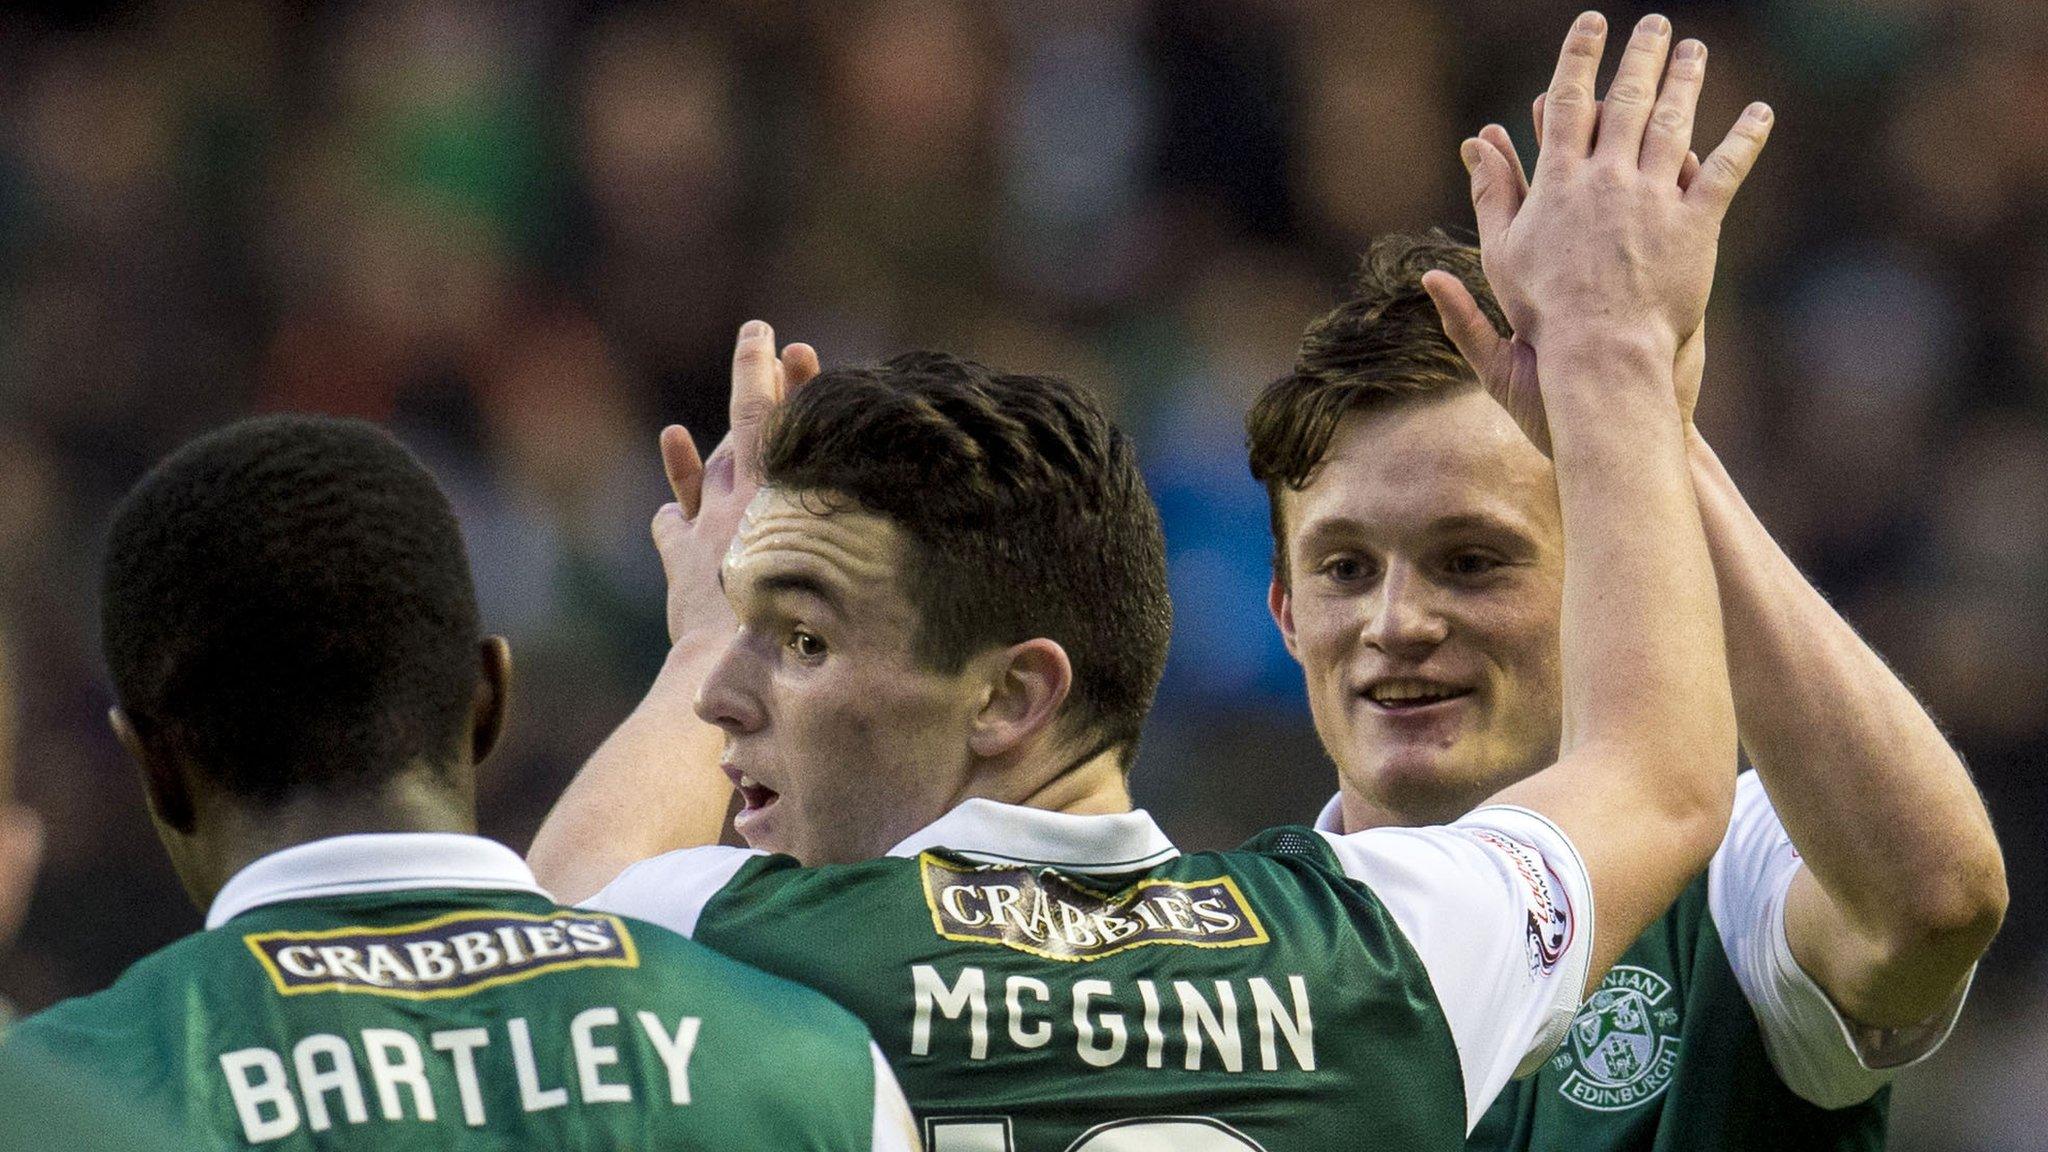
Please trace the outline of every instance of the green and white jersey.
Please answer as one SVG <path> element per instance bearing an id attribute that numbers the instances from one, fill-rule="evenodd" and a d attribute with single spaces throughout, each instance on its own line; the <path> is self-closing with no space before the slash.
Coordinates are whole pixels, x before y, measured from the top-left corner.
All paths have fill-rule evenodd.
<path id="1" fill-rule="evenodd" d="M 587 906 L 652 920 L 827 994 L 863 1018 L 898 1071 L 932 1152 L 1323 1152 L 1333 1147 L 1457 1150 L 1472 1122 L 1514 1071 L 1547 1058 L 1575 1012 L 1585 975 L 1593 916 L 1583 862 L 1556 826 L 1523 809 L 1485 808 L 1455 826 L 1326 837 L 1306 828 L 1274 829 L 1235 851 L 1182 855 L 1144 812 L 1079 817 L 970 799 L 878 860 L 806 869 L 791 858 L 716 846 L 673 853 L 630 867 Z"/>
<path id="2" fill-rule="evenodd" d="M 20 1024 L 7 1038 L 7 1053 L 36 1053 L 77 1068 L 216 1149 L 715 1149 L 908 1150 L 915 1132 L 890 1072 L 860 1022 L 815 992 L 751 969 L 649 924 L 556 906 L 514 852 L 484 839 L 448 834 L 343 836 L 289 848 L 249 864 L 220 892 L 203 931 L 138 962 L 108 991 L 61 1004 Z"/>
<path id="3" fill-rule="evenodd" d="M 1534 1075 L 1510 1085 L 1472 1136 L 1474 1152 L 1842 1152 L 1883 1147 L 1889 1081 L 1902 1066 L 1932 1053 L 1945 1038 L 1961 1007 L 1961 997 L 1923 1027 L 1885 1032 L 1863 1028 L 1843 1018 L 1792 956 L 1784 928 L 1785 897 L 1801 862 L 1754 772 L 1741 776 L 1731 827 L 1707 869 L 1628 950 L 1582 1009 L 1564 1046 Z M 1334 799 L 1319 824 L 1337 826 Z"/>

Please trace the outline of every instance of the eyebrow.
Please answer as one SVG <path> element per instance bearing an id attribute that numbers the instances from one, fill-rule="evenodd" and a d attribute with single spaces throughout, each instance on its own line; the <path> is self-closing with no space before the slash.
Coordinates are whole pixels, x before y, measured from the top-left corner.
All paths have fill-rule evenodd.
<path id="1" fill-rule="evenodd" d="M 774 595 L 780 593 L 796 593 L 810 596 L 822 602 L 837 615 L 845 616 L 844 604 L 835 590 L 825 582 L 810 574 L 797 572 L 783 572 L 764 575 L 756 581 L 754 586 L 757 592 L 763 595 Z"/>
<path id="2" fill-rule="evenodd" d="M 1506 518 L 1487 513 L 1465 513 L 1440 518 L 1432 521 L 1430 525 L 1431 530 L 1441 532 L 1481 531 L 1495 533 L 1505 533 L 1527 538 L 1530 534 L 1528 527 Z"/>
<path id="3" fill-rule="evenodd" d="M 1425 530 L 1432 534 L 1475 532 L 1497 535 L 1509 535 L 1525 540 L 1533 538 L 1528 526 L 1495 514 L 1484 512 L 1465 512 L 1430 519 Z M 1319 518 L 1304 527 L 1299 538 L 1302 543 L 1312 545 L 1332 537 L 1340 537 L 1365 531 L 1366 524 L 1355 517 L 1341 515 Z"/>

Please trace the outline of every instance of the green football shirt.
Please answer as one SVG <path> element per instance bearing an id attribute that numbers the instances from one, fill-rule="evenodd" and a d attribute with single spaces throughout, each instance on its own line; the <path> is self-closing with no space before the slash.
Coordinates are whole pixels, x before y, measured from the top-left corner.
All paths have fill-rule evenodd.
<path id="1" fill-rule="evenodd" d="M 27 1046 L 0 1046 L 0 1152 L 48 1152 L 59 1149 L 88 1149 L 92 1152 L 182 1152 L 197 1146 L 154 1118 L 138 1114 L 111 1089 L 80 1077 L 77 1070 Z"/>
<path id="2" fill-rule="evenodd" d="M 912 1130 L 898 1089 L 862 1024 L 815 992 L 746 967 L 647 923 L 556 906 L 509 849 L 472 836 L 398 834 L 337 837 L 287 849 L 250 864 L 220 892 L 203 931 L 138 962 L 108 991 L 61 1004 L 16 1026 L 5 1051 L 38 1053 L 75 1066 L 217 1148 L 424 1149 L 909 1149 Z"/>
<path id="3" fill-rule="evenodd" d="M 1472 1152 L 1856 1152 L 1883 1148 L 1889 1081 L 1900 1067 L 1935 1051 L 1955 1020 L 1962 998 L 1921 1028 L 1878 1032 L 1845 1021 L 1793 958 L 1783 932 L 1783 899 L 1800 860 L 1753 771 L 1740 777 L 1731 828 L 1707 869 L 1629 949 L 1582 1008 L 1564 1044 L 1534 1075 L 1511 1084 L 1473 1133 Z M 1335 825 L 1335 800 L 1318 824 Z"/>
<path id="4" fill-rule="evenodd" d="M 1347 838 L 1279 828 L 1232 852 L 1181 855 L 1144 812 L 1080 817 L 971 799 L 875 861 L 806 869 L 790 858 L 725 847 L 676 852 L 630 867 L 587 906 L 653 920 L 758 966 L 821 990 L 862 1017 L 898 1071 L 932 1152 L 1324 1152 L 1335 1146 L 1425 1152 L 1460 1148 L 1471 1120 L 1516 1069 L 1547 1057 L 1578 1005 L 1592 918 L 1583 865 L 1561 832 L 1530 811 L 1491 807 L 1450 828 L 1384 830 Z"/>

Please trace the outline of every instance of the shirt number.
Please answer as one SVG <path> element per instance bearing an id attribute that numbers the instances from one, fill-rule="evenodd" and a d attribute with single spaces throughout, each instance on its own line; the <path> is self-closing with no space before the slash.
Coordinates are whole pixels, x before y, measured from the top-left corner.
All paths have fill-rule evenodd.
<path id="1" fill-rule="evenodd" d="M 1133 1119 L 1106 1123 L 1086 1131 L 1066 1148 L 1066 1152 L 1266 1152 L 1259 1143 L 1214 1118 L 1170 1116 Z M 934 1118 L 926 1121 L 927 1152 L 1016 1152 L 1010 1117 L 1003 1116 Z"/>

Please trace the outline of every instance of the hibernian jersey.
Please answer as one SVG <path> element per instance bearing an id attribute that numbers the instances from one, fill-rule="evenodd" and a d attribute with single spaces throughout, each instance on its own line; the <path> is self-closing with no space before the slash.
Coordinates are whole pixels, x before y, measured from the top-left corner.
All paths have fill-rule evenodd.
<path id="1" fill-rule="evenodd" d="M 79 1075 L 77 1070 L 27 1046 L 0 1046 L 0 1152 L 47 1152 L 76 1149 L 98 1152 L 186 1152 L 197 1145 L 156 1118 L 139 1114 L 112 1089 Z"/>
<path id="2" fill-rule="evenodd" d="M 897 1070 L 933 1152 L 1322 1152 L 1336 1147 L 1458 1150 L 1471 1122 L 1518 1067 L 1547 1059 L 1577 1007 L 1585 976 L 1593 918 L 1584 864 L 1556 826 L 1524 809 L 1488 807 L 1452 827 L 1324 836 L 1304 827 L 1271 831 L 1236 851 L 1181 855 L 1144 812 L 1081 817 L 970 799 L 875 861 L 806 869 L 791 858 L 720 846 L 675 852 L 629 868 L 587 906 L 649 919 L 828 994 L 863 1018 Z"/>
<path id="3" fill-rule="evenodd" d="M 1954 1021 L 1961 998 L 1925 1027 L 1885 1032 L 1862 1029 L 1845 1020 L 1793 958 L 1784 931 L 1784 902 L 1800 860 L 1754 772 L 1741 777 L 1731 827 L 1709 867 L 1622 957 L 1584 1006 L 1563 1046 L 1534 1076 L 1511 1084 L 1471 1137 L 1474 1152 L 1845 1152 L 1883 1147 L 1889 1082 L 1898 1068 L 1935 1050 Z"/>
<path id="4" fill-rule="evenodd" d="M 409 834 L 336 837 L 291 848 L 251 863 L 221 891 L 203 931 L 140 961 L 106 992 L 64 1003 L 15 1027 L 5 1051 L 37 1052 L 74 1065 L 218 1148 L 421 1149 L 909 1149 L 913 1132 L 899 1092 L 861 1023 L 817 993 L 749 968 L 647 923 L 556 906 L 509 849 L 472 836 Z"/>

